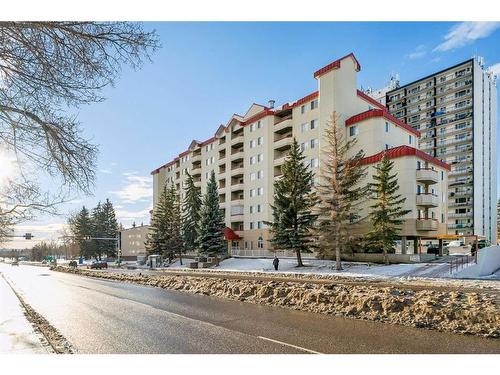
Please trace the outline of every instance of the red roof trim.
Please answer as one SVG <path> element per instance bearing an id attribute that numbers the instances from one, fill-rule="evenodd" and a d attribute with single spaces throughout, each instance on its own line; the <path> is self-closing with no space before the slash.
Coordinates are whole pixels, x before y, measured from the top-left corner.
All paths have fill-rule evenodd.
<path id="1" fill-rule="evenodd" d="M 357 96 L 365 100 L 381 109 L 385 111 L 388 111 L 387 108 L 377 101 L 366 94 L 359 90 L 357 90 Z"/>
<path id="2" fill-rule="evenodd" d="M 356 71 L 360 72 L 361 68 L 361 67 L 358 61 L 352 52 L 349 54 L 339 59 L 334 61 L 329 64 L 318 70 L 314 73 L 314 78 L 317 78 L 326 73 L 330 71 L 335 69 L 339 69 L 341 65 L 341 61 L 350 57 L 354 59 L 356 67 Z"/>
<path id="3" fill-rule="evenodd" d="M 427 154 L 422 151 L 406 145 L 403 145 L 379 152 L 379 153 L 361 159 L 360 163 L 364 165 L 369 164 L 373 164 L 379 162 L 385 154 L 390 159 L 407 156 L 415 156 L 428 162 L 436 165 L 447 170 L 451 170 L 451 166 L 444 162 Z"/>
<path id="4" fill-rule="evenodd" d="M 237 234 L 235 232 L 235 231 L 228 227 L 226 227 L 223 229 L 223 233 L 226 240 L 239 240 L 242 238 Z"/>
<path id="5" fill-rule="evenodd" d="M 198 143 L 200 147 L 202 147 L 211 143 L 214 141 L 215 141 L 216 137 L 214 137 L 216 136 L 212 137 L 202 142 Z"/>
<path id="6" fill-rule="evenodd" d="M 372 109 L 353 116 L 346 120 L 345 125 L 348 126 L 371 118 L 382 117 L 390 121 L 396 125 L 419 137 L 421 136 L 421 133 L 388 113 L 389 112 L 379 109 Z"/>

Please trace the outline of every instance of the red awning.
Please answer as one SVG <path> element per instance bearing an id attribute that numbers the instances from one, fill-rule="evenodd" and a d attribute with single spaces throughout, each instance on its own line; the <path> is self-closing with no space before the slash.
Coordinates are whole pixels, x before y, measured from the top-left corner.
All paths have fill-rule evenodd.
<path id="1" fill-rule="evenodd" d="M 228 227 L 225 227 L 223 230 L 224 236 L 226 240 L 239 240 L 242 238 L 237 234 L 235 232 L 235 231 Z"/>

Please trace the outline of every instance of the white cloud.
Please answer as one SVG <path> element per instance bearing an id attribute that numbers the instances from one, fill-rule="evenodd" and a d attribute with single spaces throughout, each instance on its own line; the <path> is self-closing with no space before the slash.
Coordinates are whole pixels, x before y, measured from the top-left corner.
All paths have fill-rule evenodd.
<path id="1" fill-rule="evenodd" d="M 416 47 L 415 50 L 406 56 L 407 58 L 412 60 L 417 59 L 424 57 L 427 53 L 425 45 L 420 45 Z"/>
<path id="2" fill-rule="evenodd" d="M 112 174 L 112 171 L 108 169 L 101 169 L 98 171 L 104 174 Z"/>
<path id="3" fill-rule="evenodd" d="M 148 208 L 140 210 L 137 211 L 133 211 L 125 209 L 118 209 L 114 212 L 116 212 L 116 216 L 118 221 L 143 221 L 149 221 L 149 216 L 150 216 L 149 212 L 152 208 Z"/>
<path id="4" fill-rule="evenodd" d="M 438 45 L 433 51 L 446 51 L 462 47 L 466 45 L 470 44 L 479 39 L 485 38 L 492 34 L 496 29 L 500 27 L 500 22 L 462 22 L 452 27 L 448 33 L 444 37 L 445 41 Z"/>
<path id="5" fill-rule="evenodd" d="M 151 177 L 147 176 L 140 176 L 136 175 L 136 172 L 128 172 L 123 174 L 125 177 L 126 182 L 122 189 L 115 191 L 110 191 L 110 193 L 115 195 L 119 197 L 123 203 L 134 203 L 148 201 L 152 199 L 153 192 L 152 181 Z"/>
<path id="6" fill-rule="evenodd" d="M 500 63 L 496 63 L 488 68 L 488 70 L 492 72 L 492 74 L 497 76 L 500 77 Z"/>

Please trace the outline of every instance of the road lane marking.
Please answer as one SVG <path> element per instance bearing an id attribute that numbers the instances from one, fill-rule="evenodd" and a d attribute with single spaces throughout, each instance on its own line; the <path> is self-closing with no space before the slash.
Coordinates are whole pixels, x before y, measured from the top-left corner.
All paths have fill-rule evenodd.
<path id="1" fill-rule="evenodd" d="M 287 346 L 300 350 L 311 353 L 316 354 L 325 354 L 320 352 L 314 351 L 310 349 L 305 348 L 291 344 L 276 340 L 262 336 L 257 336 L 258 338 L 272 342 Z"/>

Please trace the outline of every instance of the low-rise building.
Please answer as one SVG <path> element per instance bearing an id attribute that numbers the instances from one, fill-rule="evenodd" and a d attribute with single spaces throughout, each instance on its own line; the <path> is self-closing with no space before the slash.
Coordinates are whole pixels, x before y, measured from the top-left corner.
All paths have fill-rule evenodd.
<path id="1" fill-rule="evenodd" d="M 338 124 L 348 139 L 353 137 L 357 139 L 356 148 L 364 151 L 366 157 L 362 162 L 369 166 L 366 184 L 375 171 L 370 166 L 379 161 L 383 154 L 394 160 L 400 184 L 400 192 L 406 199 L 405 208 L 410 210 L 401 229 L 402 240 L 414 240 L 414 245 L 422 238 L 431 238 L 446 233 L 447 209 L 447 173 L 450 167 L 445 163 L 418 150 L 419 132 L 390 114 L 386 107 L 357 89 L 357 74 L 362 68 L 353 53 L 336 60 L 315 72 L 314 77 L 318 83 L 318 90 L 290 103 L 275 107 L 272 100 L 268 106 L 253 103 L 244 115 L 234 114 L 225 125 L 220 125 L 214 135 L 206 141 L 192 141 L 187 150 L 171 161 L 153 171 L 155 206 L 164 183 L 174 184 L 182 200 L 185 195 L 185 178 L 189 171 L 204 194 L 211 171 L 215 172 L 219 190 L 220 208 L 224 215 L 227 227 L 225 233 L 230 254 L 239 255 L 271 255 L 270 232 L 264 223 L 272 220 L 273 186 L 274 180 L 282 175 L 281 167 L 295 137 L 305 154 L 307 164 L 315 174 L 315 182 L 319 181 L 321 161 L 325 154 L 320 151 L 326 143 L 322 136 L 334 112 L 338 118 Z M 367 216 L 370 202 L 361 208 L 363 215 Z M 370 223 L 366 223 L 364 230 L 368 230 Z"/>
<path id="2" fill-rule="evenodd" d="M 149 225 L 145 225 L 141 224 L 140 226 L 134 226 L 130 228 L 121 230 L 120 232 L 121 246 L 121 257 L 123 260 L 136 261 L 140 261 L 145 259 L 147 255 L 145 244 L 149 227 Z"/>

